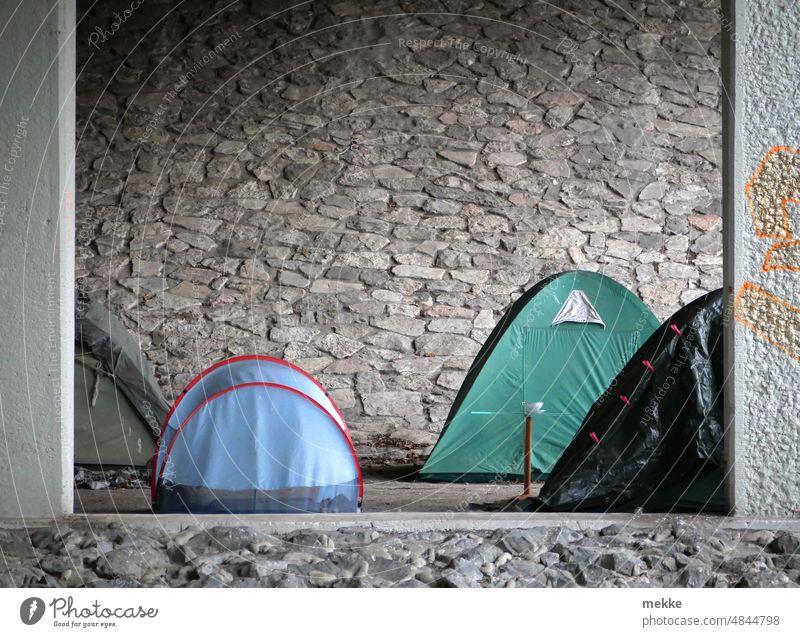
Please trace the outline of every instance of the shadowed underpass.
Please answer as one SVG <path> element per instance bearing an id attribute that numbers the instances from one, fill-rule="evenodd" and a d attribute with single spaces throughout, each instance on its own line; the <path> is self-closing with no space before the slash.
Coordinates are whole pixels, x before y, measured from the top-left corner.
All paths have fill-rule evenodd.
<path id="1" fill-rule="evenodd" d="M 502 503 L 522 492 L 522 485 L 514 483 L 468 484 L 420 483 L 413 480 L 415 467 L 397 466 L 364 471 L 364 498 L 362 510 L 366 513 L 395 512 L 460 512 L 469 510 L 470 505 Z M 114 488 L 97 490 L 85 489 L 75 489 L 75 513 L 146 513 L 151 511 L 149 488 Z M 535 483 L 533 493 L 538 493 L 541 483 Z"/>

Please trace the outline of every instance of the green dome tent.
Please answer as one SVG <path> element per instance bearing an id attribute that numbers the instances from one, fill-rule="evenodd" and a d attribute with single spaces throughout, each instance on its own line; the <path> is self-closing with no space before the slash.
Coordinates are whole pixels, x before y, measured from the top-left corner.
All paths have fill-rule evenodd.
<path id="1" fill-rule="evenodd" d="M 611 278 L 587 271 L 570 271 L 546 278 L 522 295 L 509 309 L 490 335 L 474 361 L 458 393 L 438 442 L 420 473 L 420 479 L 431 481 L 483 482 L 523 476 L 524 402 L 542 402 L 545 413 L 533 415 L 532 473 L 535 477 L 548 474 L 576 432 L 588 411 L 635 352 L 659 326 L 658 320 L 641 300 Z"/>
<path id="2" fill-rule="evenodd" d="M 74 463 L 80 465 L 121 466 L 145 466 L 152 460 L 160 427 L 169 409 L 150 366 L 134 338 L 119 320 L 103 305 L 91 303 L 84 293 L 78 292 L 75 312 Z"/>

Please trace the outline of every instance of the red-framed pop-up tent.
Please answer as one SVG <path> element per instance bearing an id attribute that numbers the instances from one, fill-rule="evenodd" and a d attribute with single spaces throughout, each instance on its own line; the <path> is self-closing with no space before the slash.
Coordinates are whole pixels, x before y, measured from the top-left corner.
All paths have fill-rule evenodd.
<path id="1" fill-rule="evenodd" d="M 155 511 L 163 512 L 221 513 L 355 512 L 359 510 L 363 492 L 361 473 L 348 428 L 341 413 L 323 387 L 305 371 L 285 361 L 270 357 L 253 355 L 230 358 L 210 367 L 194 379 L 179 396 L 165 420 L 153 464 L 152 496 Z"/>

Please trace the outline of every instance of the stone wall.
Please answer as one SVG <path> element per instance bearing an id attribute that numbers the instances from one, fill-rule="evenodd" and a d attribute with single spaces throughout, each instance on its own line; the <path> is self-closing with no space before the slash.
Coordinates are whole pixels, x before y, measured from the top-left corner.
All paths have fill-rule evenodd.
<path id="1" fill-rule="evenodd" d="M 98 3 L 79 27 L 77 273 L 81 288 L 110 305 L 136 333 L 171 399 L 196 372 L 224 357 L 256 351 L 298 362 L 327 386 L 346 415 L 363 461 L 408 460 L 434 442 L 471 359 L 507 305 L 544 276 L 573 267 L 604 272 L 630 287 L 663 318 L 699 294 L 721 286 L 719 17 L 716 1 L 555 1 L 316 2 L 291 11 L 274 2 L 192 2 L 176 8 L 169 1 Z"/>

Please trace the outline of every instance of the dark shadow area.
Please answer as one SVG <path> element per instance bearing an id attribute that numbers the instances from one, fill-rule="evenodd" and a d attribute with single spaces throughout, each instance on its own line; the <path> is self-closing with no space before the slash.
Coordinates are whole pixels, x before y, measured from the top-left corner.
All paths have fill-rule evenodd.
<path id="1" fill-rule="evenodd" d="M 507 501 L 523 491 L 520 483 L 472 484 L 435 484 L 414 482 L 413 477 L 419 469 L 415 464 L 364 470 L 364 493 L 363 512 L 461 512 L 472 510 L 475 505 L 488 503 L 493 506 Z M 151 513 L 150 492 L 148 485 L 134 488 L 75 489 L 75 513 Z M 533 493 L 538 493 L 541 483 L 535 483 Z"/>

